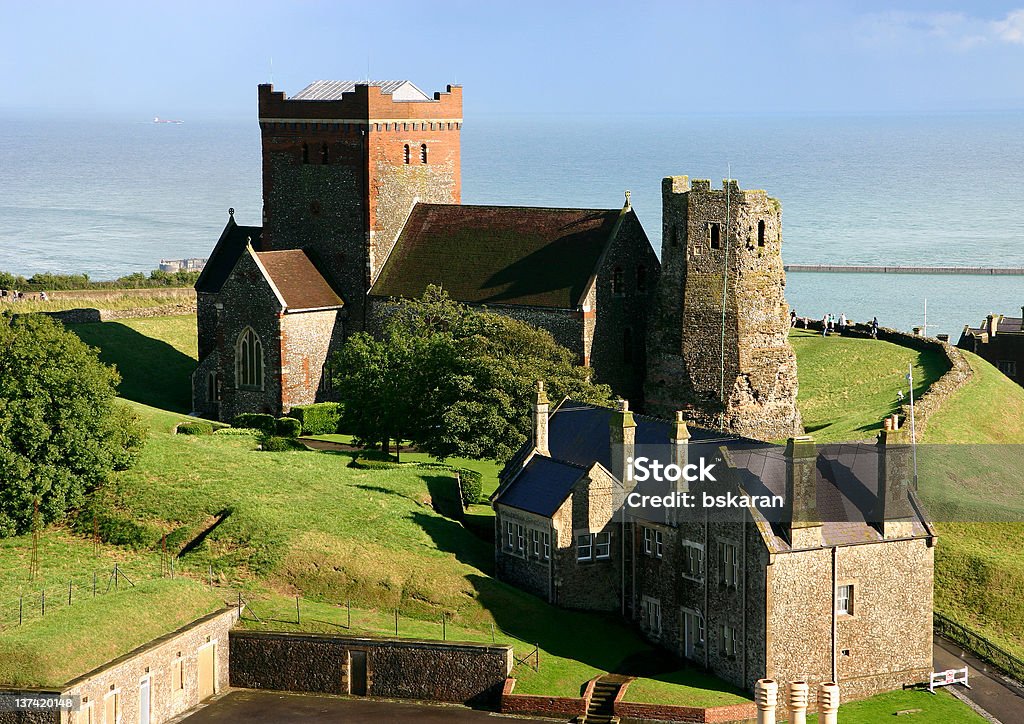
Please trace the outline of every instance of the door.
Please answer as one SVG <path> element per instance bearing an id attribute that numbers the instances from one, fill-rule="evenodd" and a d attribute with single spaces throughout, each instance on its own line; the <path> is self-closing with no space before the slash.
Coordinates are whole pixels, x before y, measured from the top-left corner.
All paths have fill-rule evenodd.
<path id="1" fill-rule="evenodd" d="M 365 696 L 367 693 L 367 659 L 365 651 L 350 650 L 349 655 L 349 694 L 357 696 Z"/>
<path id="2" fill-rule="evenodd" d="M 198 651 L 198 683 L 199 699 L 204 700 L 215 694 L 215 665 L 214 667 L 216 644 L 209 644 Z"/>
<path id="3" fill-rule="evenodd" d="M 683 612 L 683 654 L 685 658 L 691 659 L 695 659 L 695 648 L 704 644 L 703 621 L 698 613 L 684 609 Z"/>
<path id="4" fill-rule="evenodd" d="M 151 719 L 150 715 L 151 711 L 150 692 L 150 679 L 147 678 L 140 681 L 139 694 L 139 720 L 140 724 L 150 724 Z"/>

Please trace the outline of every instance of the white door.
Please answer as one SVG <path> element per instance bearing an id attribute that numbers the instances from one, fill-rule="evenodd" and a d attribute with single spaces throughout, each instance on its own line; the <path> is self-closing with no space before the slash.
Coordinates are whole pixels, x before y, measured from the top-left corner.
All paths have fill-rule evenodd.
<path id="1" fill-rule="evenodd" d="M 140 681 L 139 714 L 139 720 L 140 724 L 150 724 L 151 719 L 150 680 L 151 679 L 147 678 Z"/>

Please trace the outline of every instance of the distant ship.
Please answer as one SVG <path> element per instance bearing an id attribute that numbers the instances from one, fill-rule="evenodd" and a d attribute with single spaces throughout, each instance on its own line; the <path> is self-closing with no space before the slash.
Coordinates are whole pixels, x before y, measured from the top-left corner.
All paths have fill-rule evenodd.
<path id="1" fill-rule="evenodd" d="M 158 117 L 154 117 L 153 123 L 164 124 L 183 124 L 185 121 L 181 120 L 162 119 Z"/>

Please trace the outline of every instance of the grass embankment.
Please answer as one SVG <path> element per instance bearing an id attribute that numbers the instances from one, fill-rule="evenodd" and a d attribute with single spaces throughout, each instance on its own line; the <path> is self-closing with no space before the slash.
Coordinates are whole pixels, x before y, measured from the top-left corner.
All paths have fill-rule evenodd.
<path id="1" fill-rule="evenodd" d="M 91 308 L 106 310 L 147 309 L 157 307 L 180 306 L 183 313 L 194 307 L 194 303 L 178 294 L 172 294 L 153 289 L 152 293 L 119 293 L 101 292 L 91 293 L 87 291 L 77 292 L 73 295 L 53 297 L 45 301 L 27 296 L 18 302 L 0 302 L 0 310 L 9 310 L 16 314 L 39 312 L 54 312 L 74 309 Z"/>

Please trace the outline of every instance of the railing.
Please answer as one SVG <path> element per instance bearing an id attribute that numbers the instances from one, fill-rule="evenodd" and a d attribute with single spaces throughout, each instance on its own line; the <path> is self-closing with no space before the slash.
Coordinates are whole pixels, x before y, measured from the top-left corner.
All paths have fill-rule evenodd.
<path id="1" fill-rule="evenodd" d="M 940 613 L 934 611 L 933 618 L 933 626 L 936 633 L 956 643 L 1018 682 L 1024 682 L 1024 661 L 970 629 Z"/>

